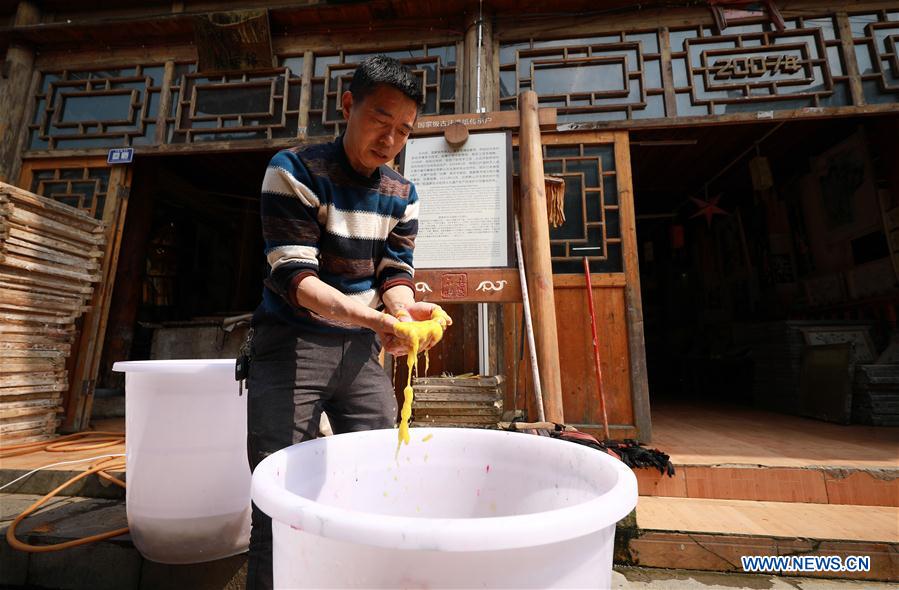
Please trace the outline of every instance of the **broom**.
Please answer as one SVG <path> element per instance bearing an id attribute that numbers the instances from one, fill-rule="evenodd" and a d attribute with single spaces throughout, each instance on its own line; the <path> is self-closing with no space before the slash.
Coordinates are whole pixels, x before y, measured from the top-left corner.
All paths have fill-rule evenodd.
<path id="1" fill-rule="evenodd" d="M 521 249 L 521 239 L 516 215 L 515 224 L 515 238 L 521 286 L 523 295 L 524 322 L 526 327 L 539 421 L 531 423 L 514 420 L 497 424 L 501 429 L 553 437 L 588 446 L 606 453 L 622 461 L 630 468 L 656 468 L 663 474 L 674 475 L 675 469 L 668 455 L 657 449 L 649 449 L 634 439 L 612 440 L 609 428 L 600 361 L 592 287 L 588 258 L 583 258 L 592 331 L 595 367 L 602 414 L 605 439 L 601 442 L 591 435 L 577 431 L 574 427 L 544 421 L 539 375 L 537 366 L 524 268 Z M 548 219 L 554 229 L 566 222 L 563 209 L 565 186 L 564 179 L 547 176 L 545 180 Z"/>
<path id="2" fill-rule="evenodd" d="M 668 455 L 657 449 L 649 449 L 632 438 L 621 441 L 612 440 L 609 429 L 601 367 L 592 284 L 588 258 L 584 256 L 583 260 L 586 283 L 587 296 L 591 319 L 594 359 L 597 384 L 599 394 L 605 440 L 599 441 L 589 435 L 578 433 L 577 440 L 572 440 L 572 436 L 566 437 L 563 430 L 559 437 L 600 449 L 611 451 L 630 467 L 655 467 L 663 474 L 667 473 L 669 477 L 674 475 L 675 469 Z"/>
<path id="3" fill-rule="evenodd" d="M 671 477 L 675 474 L 675 468 L 668 455 L 657 449 L 650 449 L 633 439 L 615 440 L 611 438 L 608 421 L 600 360 L 592 286 L 588 259 L 584 257 L 584 263 L 588 303 L 590 309 L 595 369 L 603 423 L 604 440 L 600 441 L 591 435 L 579 431 L 571 426 L 542 421 L 530 423 L 524 422 L 503 422 L 499 424 L 502 429 L 546 436 L 584 445 L 606 453 L 620 460 L 631 468 L 657 468 L 661 474 Z"/>

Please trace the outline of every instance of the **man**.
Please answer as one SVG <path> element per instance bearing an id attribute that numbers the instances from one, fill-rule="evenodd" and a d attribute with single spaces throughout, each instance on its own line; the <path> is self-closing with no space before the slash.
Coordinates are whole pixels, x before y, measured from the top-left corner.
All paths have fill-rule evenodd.
<path id="1" fill-rule="evenodd" d="M 269 163 L 262 186 L 261 216 L 266 256 L 271 269 L 264 286 L 262 302 L 254 315 L 248 381 L 248 456 L 252 468 L 274 451 L 318 436 L 320 413 L 325 411 L 335 433 L 394 427 L 397 411 L 392 385 L 378 361 L 381 342 L 390 353 L 405 354 L 406 348 L 393 330 L 398 321 L 427 320 L 434 305 L 414 302 L 412 256 L 418 225 L 418 198 L 413 184 L 386 166 L 400 152 L 412 130 L 422 98 L 420 87 L 411 72 L 391 57 L 375 56 L 361 62 L 340 102 L 347 122 L 345 133 L 333 143 L 281 151 Z M 247 590 L 272 588 L 271 520 L 253 505 Z"/>

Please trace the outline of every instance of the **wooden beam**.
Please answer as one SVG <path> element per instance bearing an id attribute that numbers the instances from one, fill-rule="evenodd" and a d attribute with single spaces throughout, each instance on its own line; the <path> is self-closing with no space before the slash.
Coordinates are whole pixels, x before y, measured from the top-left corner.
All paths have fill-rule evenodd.
<path id="1" fill-rule="evenodd" d="M 471 131 L 508 130 L 517 131 L 521 126 L 521 120 L 518 111 L 493 111 L 480 114 L 468 114 L 418 117 L 412 134 L 416 136 L 435 135 L 441 135 L 446 127 L 457 122 L 464 124 Z M 554 130 L 556 126 L 556 108 L 539 108 L 537 114 L 539 129 Z"/>
<path id="2" fill-rule="evenodd" d="M 856 57 L 852 29 L 847 12 L 838 12 L 836 15 L 844 61 L 849 79 L 850 88 L 853 104 L 857 106 L 863 106 L 865 102 L 860 75 L 859 69 Z"/>
<path id="3" fill-rule="evenodd" d="M 614 142 L 615 132 L 611 131 L 603 131 L 588 130 L 584 131 L 571 131 L 563 133 L 559 132 L 541 133 L 541 145 L 569 145 L 581 143 L 601 143 L 606 144 Z M 513 146 L 519 146 L 519 136 L 513 136 Z"/>
<path id="4" fill-rule="evenodd" d="M 35 57 L 35 67 L 43 70 L 50 69 L 63 69 L 67 67 L 83 67 L 88 68 L 119 67 L 124 64 L 145 63 L 164 63 L 168 61 L 181 62 L 196 61 L 196 50 L 193 45 L 172 43 L 165 46 L 147 46 L 139 45 L 135 47 L 103 47 L 93 46 L 85 50 L 48 47 Z M 81 47 L 87 47 L 85 43 Z"/>
<path id="5" fill-rule="evenodd" d="M 519 151 L 521 171 L 520 207 L 523 235 L 524 262 L 527 274 L 528 289 L 534 323 L 535 338 L 546 419 L 553 422 L 564 423 L 559 352 L 550 247 L 549 228 L 547 212 L 537 94 L 532 91 L 524 91 L 519 98 L 521 116 L 520 147 Z"/>
<path id="6" fill-rule="evenodd" d="M 494 53 L 493 26 L 492 17 L 486 6 L 481 20 L 477 10 L 473 10 L 468 16 L 465 29 L 464 53 L 467 93 L 465 97 L 465 111 L 475 113 L 495 110 L 498 105 L 498 99 L 496 95 L 496 81 L 493 75 L 495 58 Z M 478 48 L 479 32 L 479 24 L 480 28 L 480 49 Z"/>
<path id="7" fill-rule="evenodd" d="M 464 93 L 466 86 L 465 76 L 461 75 L 466 71 L 467 65 L 465 54 L 465 42 L 463 40 L 456 43 L 456 52 L 457 58 L 455 82 L 455 108 L 454 113 L 461 114 L 465 112 L 464 103 Z"/>
<path id="8" fill-rule="evenodd" d="M 831 107 L 808 107 L 792 110 L 781 110 L 741 113 L 714 116 L 706 115 L 623 121 L 588 121 L 572 123 L 558 123 L 558 131 L 563 132 L 587 130 L 603 130 L 608 131 L 654 129 L 674 129 L 684 127 L 700 127 L 736 124 L 755 124 L 761 121 L 766 122 L 805 120 L 826 120 L 838 117 L 851 117 L 885 115 L 893 115 L 899 113 L 899 103 L 874 105 Z"/>
<path id="9" fill-rule="evenodd" d="M 667 117 L 676 117 L 677 113 L 675 87 L 673 75 L 673 70 L 671 54 L 670 36 L 668 27 L 661 27 L 659 31 L 659 39 L 661 56 L 662 72 L 662 79 L 664 91 L 665 113 Z"/>
<path id="10" fill-rule="evenodd" d="M 305 51 L 303 57 L 303 70 L 300 94 L 299 113 L 298 128 L 297 135 L 298 139 L 304 140 L 308 137 L 309 115 L 309 110 L 311 103 L 311 80 L 314 74 L 314 53 L 311 51 Z"/>
<path id="11" fill-rule="evenodd" d="M 465 91 L 464 95 L 457 96 L 457 102 L 462 102 L 462 112 L 471 113 L 476 112 L 474 96 L 477 89 L 476 65 L 477 61 L 477 29 L 478 15 L 477 10 L 471 10 L 465 16 L 465 34 L 463 44 L 462 63 L 463 67 L 457 71 L 457 79 L 462 78 Z"/>
<path id="12" fill-rule="evenodd" d="M 886 104 L 824 108 L 810 107 L 796 110 L 770 111 L 759 113 L 740 113 L 716 116 L 698 116 L 610 122 L 604 121 L 590 121 L 555 125 L 556 109 L 540 108 L 541 129 L 559 130 L 563 135 L 558 141 L 564 144 L 572 131 L 599 131 L 610 132 L 622 130 L 661 129 L 675 129 L 683 127 L 702 127 L 735 124 L 754 124 L 763 121 L 825 120 L 840 117 L 874 116 L 899 114 L 899 104 Z M 184 154 L 198 154 L 229 153 L 251 151 L 275 151 L 298 146 L 296 137 L 267 140 L 226 141 L 135 147 L 135 157 L 151 157 Z M 519 121 L 515 111 L 501 111 L 492 113 L 485 113 L 483 117 L 475 119 L 472 115 L 449 115 L 419 118 L 417 124 L 433 126 L 412 131 L 414 136 L 438 135 L 443 133 L 444 128 L 455 121 L 468 122 L 470 131 L 505 129 L 517 130 Z M 104 166 L 108 148 L 64 150 L 34 150 L 23 153 L 32 165 L 39 160 L 58 159 L 62 156 L 92 160 L 101 158 Z M 332 142 L 333 137 L 325 135 L 307 138 L 302 145 Z M 20 186 L 27 186 L 27 182 L 20 180 Z M 513 144 L 518 142 L 513 135 Z"/>
<path id="13" fill-rule="evenodd" d="M 619 132 L 614 143 L 617 189 L 619 195 L 623 266 L 626 279 L 625 292 L 631 388 L 635 424 L 641 440 L 645 442 L 651 442 L 651 428 L 648 383 L 646 365 L 644 332 L 637 241 L 629 141 L 627 132 Z"/>
<path id="14" fill-rule="evenodd" d="M 504 13 L 498 13 L 494 36 L 504 43 L 525 41 L 532 38 L 540 40 L 560 36 L 560 31 L 565 37 L 576 38 L 593 36 L 624 31 L 643 31 L 665 26 L 671 29 L 715 25 L 714 18 L 705 3 L 688 7 L 666 6 L 654 9 L 634 2 L 634 10 L 611 15 L 601 10 L 568 12 L 566 16 L 555 16 L 547 15 L 542 18 L 522 18 Z M 855 13 L 871 12 L 892 8 L 895 4 L 884 0 L 796 0 L 789 3 L 789 19 L 798 16 L 815 17 L 849 9 Z M 520 12 L 532 17 L 533 13 L 521 8 Z"/>
<path id="15" fill-rule="evenodd" d="M 298 143 L 296 138 L 280 138 L 278 139 L 221 141 L 178 144 L 169 144 L 157 146 L 135 146 L 135 157 L 152 157 L 185 154 L 205 154 L 228 153 L 256 151 L 269 151 L 273 154 L 279 150 L 287 148 L 296 147 Z M 39 160 L 58 159 L 64 155 L 69 162 L 69 157 L 91 159 L 103 158 L 99 166 L 105 166 L 108 148 L 86 148 L 69 150 L 41 150 L 29 151 L 25 155 L 32 163 Z M 301 144 L 306 145 L 326 143 L 333 141 L 334 137 L 329 135 L 308 138 Z"/>
<path id="16" fill-rule="evenodd" d="M 155 142 L 158 144 L 163 144 L 167 142 L 167 119 L 171 110 L 172 98 L 171 87 L 173 83 L 175 64 L 172 60 L 165 61 L 162 84 L 159 99 L 160 103 L 158 109 L 156 121 L 156 129 Z M 177 120 L 175 124 L 177 127 Z"/>

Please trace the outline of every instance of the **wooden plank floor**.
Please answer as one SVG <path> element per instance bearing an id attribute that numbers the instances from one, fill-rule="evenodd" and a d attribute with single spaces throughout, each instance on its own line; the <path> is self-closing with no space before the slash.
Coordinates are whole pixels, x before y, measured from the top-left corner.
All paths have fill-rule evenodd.
<path id="1" fill-rule="evenodd" d="M 0 469 L 6 469 L 29 470 L 47 466 L 62 462 L 73 461 L 111 454 L 125 454 L 125 444 L 123 442 L 112 446 L 78 451 L 54 452 L 40 451 L 28 454 L 0 459 Z M 94 430 L 99 431 L 120 432 L 124 434 L 125 429 L 124 418 L 98 420 L 92 425 Z M 65 471 L 82 471 L 90 465 L 89 460 L 79 463 L 46 467 L 49 469 Z"/>
<path id="2" fill-rule="evenodd" d="M 653 446 L 669 454 L 676 465 L 754 465 L 784 467 L 809 467 L 818 466 L 866 469 L 899 469 L 899 427 L 846 426 L 810 419 L 738 407 L 713 407 L 684 403 L 667 403 L 652 406 Z"/>
<path id="3" fill-rule="evenodd" d="M 893 507 L 851 506 L 818 504 L 640 496 L 637 507 L 637 522 L 639 529 L 703 533 L 720 533 L 774 537 L 899 543 L 899 508 Z"/>
<path id="4" fill-rule="evenodd" d="M 669 454 L 676 465 L 756 465 L 772 467 L 839 467 L 861 469 L 899 469 L 899 428 L 837 425 L 814 420 L 743 408 L 713 407 L 679 403 L 654 405 L 652 409 L 653 439 L 651 445 Z M 124 445 L 96 451 L 61 453 L 40 453 L 0 460 L 0 468 L 33 468 L 55 462 L 112 453 L 124 453 Z M 93 425 L 96 430 L 124 431 L 124 418 L 99 421 Z"/>

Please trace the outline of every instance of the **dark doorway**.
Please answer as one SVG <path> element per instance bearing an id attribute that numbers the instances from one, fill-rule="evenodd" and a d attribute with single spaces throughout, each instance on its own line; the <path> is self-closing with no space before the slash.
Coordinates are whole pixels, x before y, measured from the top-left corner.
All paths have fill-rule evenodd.
<path id="1" fill-rule="evenodd" d="M 811 371 L 810 331 L 858 329 L 870 350 L 848 362 L 874 362 L 889 344 L 899 293 L 888 244 L 887 212 L 899 205 L 899 190 L 892 171 L 898 158 L 894 140 L 883 134 L 897 127 L 896 118 L 847 118 L 815 121 L 794 121 L 642 131 L 631 134 L 633 170 L 649 386 L 653 404 L 686 400 L 747 405 L 793 414 L 814 415 L 802 391 L 803 371 Z M 816 391 L 816 397 L 837 396 L 846 413 L 839 421 L 849 421 L 852 366 L 841 368 L 847 379 L 831 392 Z"/>
<path id="2" fill-rule="evenodd" d="M 110 371 L 116 360 L 141 360 L 150 358 L 154 331 L 176 323 L 213 322 L 251 313 L 259 301 L 266 268 L 259 219 L 259 191 L 271 152 L 241 152 L 136 158 L 131 194 L 107 330 L 105 349 L 98 380 L 99 388 L 121 388 L 121 376 Z"/>

